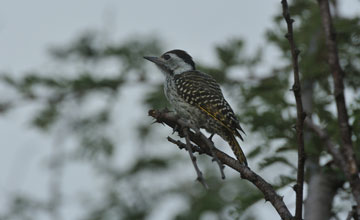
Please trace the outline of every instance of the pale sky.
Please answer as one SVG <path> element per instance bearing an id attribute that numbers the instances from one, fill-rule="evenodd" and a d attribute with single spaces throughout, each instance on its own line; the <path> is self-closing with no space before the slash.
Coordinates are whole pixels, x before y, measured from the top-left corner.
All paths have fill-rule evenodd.
<path id="1" fill-rule="evenodd" d="M 16 75 L 20 75 L 29 70 L 40 70 L 47 67 L 49 62 L 47 51 L 50 46 L 64 45 L 84 31 L 94 29 L 105 29 L 110 32 L 113 38 L 121 40 L 130 36 L 154 34 L 164 40 L 167 49 L 179 48 L 187 50 L 195 59 L 204 62 L 213 62 L 213 46 L 232 38 L 240 36 L 245 39 L 247 51 L 251 51 L 264 44 L 264 31 L 272 25 L 272 16 L 281 9 L 280 0 L 237 0 L 215 1 L 204 0 L 192 1 L 188 0 L 178 1 L 161 0 L 157 1 L 121 0 L 106 0 L 102 1 L 86 0 L 73 1 L 67 0 L 60 1 L 38 0 L 32 1 L 2 0 L 0 10 L 0 71 L 5 71 Z M 4 204 L 9 193 L 22 191 L 31 193 L 41 198 L 47 194 L 48 172 L 42 168 L 52 151 L 51 147 L 54 143 L 54 137 L 50 137 L 30 128 L 28 121 L 34 106 L 25 106 L 0 117 L 0 208 Z M 96 188 L 96 185 L 90 186 L 85 183 L 92 182 L 94 175 L 88 168 L 76 164 L 66 169 L 67 173 L 64 177 L 64 190 L 66 194 L 76 193 L 77 188 Z M 340 11 L 344 14 L 360 13 L 360 4 L 358 0 L 346 0 L 341 3 Z M 65 219 L 75 219 L 78 212 L 69 208 Z M 78 182 L 71 186 L 66 186 L 75 177 L 80 177 L 83 181 Z M 154 214 L 153 219 L 166 219 L 166 216 Z M 0 92 L 7 93 L 0 87 Z M 274 214 L 274 220 L 279 218 Z M 264 217 L 268 214 L 265 210 Z"/>

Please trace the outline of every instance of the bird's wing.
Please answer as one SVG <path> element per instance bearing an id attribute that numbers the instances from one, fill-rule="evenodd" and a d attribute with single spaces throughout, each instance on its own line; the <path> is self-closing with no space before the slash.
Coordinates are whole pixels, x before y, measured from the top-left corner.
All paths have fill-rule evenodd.
<path id="1" fill-rule="evenodd" d="M 175 83 L 177 87 L 178 93 L 184 100 L 194 106 L 198 107 L 202 111 L 222 124 L 229 131 L 242 139 L 242 138 L 237 129 L 244 132 L 240 126 L 238 121 L 232 109 L 228 103 L 225 99 L 219 86 L 217 82 L 210 76 L 206 74 L 202 73 L 198 71 L 190 71 L 175 75 Z"/>

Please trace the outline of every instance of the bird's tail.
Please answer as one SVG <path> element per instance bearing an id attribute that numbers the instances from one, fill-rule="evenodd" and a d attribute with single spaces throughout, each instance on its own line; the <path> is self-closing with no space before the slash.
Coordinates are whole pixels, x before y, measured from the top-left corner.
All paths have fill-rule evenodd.
<path id="1" fill-rule="evenodd" d="M 241 148 L 234 135 L 233 134 L 229 134 L 228 136 L 228 140 L 229 144 L 232 149 L 232 150 L 236 157 L 239 162 L 247 166 L 247 160 L 244 153 Z"/>

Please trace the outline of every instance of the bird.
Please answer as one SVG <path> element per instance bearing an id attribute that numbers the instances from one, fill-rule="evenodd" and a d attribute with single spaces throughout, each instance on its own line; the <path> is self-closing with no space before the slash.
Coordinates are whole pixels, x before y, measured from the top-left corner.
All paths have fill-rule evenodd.
<path id="1" fill-rule="evenodd" d="M 160 57 L 154 56 L 144 56 L 145 59 L 155 64 L 165 76 L 164 88 L 164 92 L 167 99 L 174 108 L 175 112 L 182 118 L 186 120 L 195 127 L 204 129 L 211 134 L 210 140 L 214 134 L 218 135 L 228 143 L 237 159 L 242 164 L 247 166 L 247 160 L 236 138 L 237 137 L 244 141 L 240 133 L 246 134 L 240 125 L 234 112 L 229 104 L 224 97 L 221 88 L 214 78 L 207 74 L 197 70 L 193 59 L 185 50 L 175 49 L 164 53 Z"/>

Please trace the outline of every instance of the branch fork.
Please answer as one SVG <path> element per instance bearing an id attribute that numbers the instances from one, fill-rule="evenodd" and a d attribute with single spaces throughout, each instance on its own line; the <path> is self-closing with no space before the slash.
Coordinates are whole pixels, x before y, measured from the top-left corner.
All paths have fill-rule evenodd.
<path id="1" fill-rule="evenodd" d="M 178 140 L 175 140 L 168 136 L 168 141 L 176 145 L 181 149 L 191 149 L 192 152 L 196 152 L 200 154 L 205 154 L 217 160 L 221 163 L 221 172 L 225 165 L 233 169 L 239 173 L 242 179 L 246 179 L 259 189 L 263 193 L 265 200 L 270 202 L 283 220 L 293 220 L 293 217 L 284 202 L 282 196 L 278 195 L 272 185 L 267 182 L 260 176 L 253 171 L 248 167 L 243 165 L 238 161 L 215 147 L 212 141 L 199 131 L 193 131 L 189 129 L 188 122 L 180 118 L 175 114 L 166 110 L 150 110 L 148 114 L 155 119 L 155 121 L 173 128 L 177 126 L 180 128 L 186 128 L 185 130 L 181 129 L 179 130 L 185 131 L 185 137 L 188 137 L 186 144 Z M 201 181 L 201 175 L 198 174 L 198 181 Z M 196 159 L 192 162 L 196 163 Z"/>

